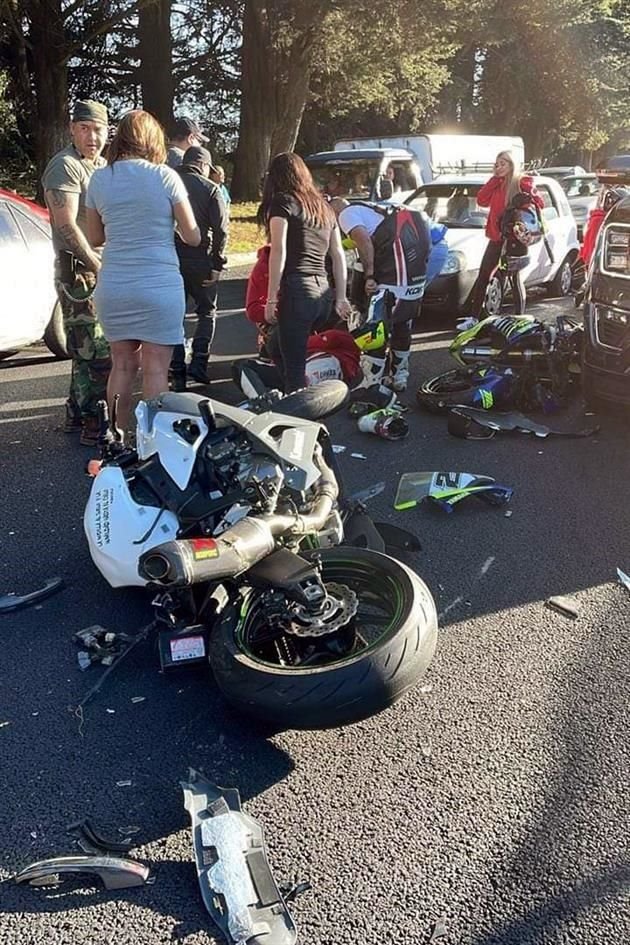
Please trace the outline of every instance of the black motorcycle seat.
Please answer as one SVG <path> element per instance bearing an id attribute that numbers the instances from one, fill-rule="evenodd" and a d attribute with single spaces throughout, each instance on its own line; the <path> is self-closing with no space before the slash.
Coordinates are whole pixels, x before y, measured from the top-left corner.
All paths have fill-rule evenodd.
<path id="1" fill-rule="evenodd" d="M 177 393 L 168 391 L 160 395 L 158 409 L 163 411 L 181 414 L 194 417 L 200 417 L 199 403 L 209 398 L 195 394 L 186 392 Z"/>

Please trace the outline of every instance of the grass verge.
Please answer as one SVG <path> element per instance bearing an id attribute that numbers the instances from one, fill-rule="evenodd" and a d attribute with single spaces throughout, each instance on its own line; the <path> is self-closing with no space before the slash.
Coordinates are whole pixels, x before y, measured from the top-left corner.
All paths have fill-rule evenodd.
<path id="1" fill-rule="evenodd" d="M 252 252 L 258 249 L 265 241 L 264 231 L 258 225 L 256 218 L 258 203 L 231 203 L 230 208 L 230 223 L 227 253 L 239 253 Z"/>

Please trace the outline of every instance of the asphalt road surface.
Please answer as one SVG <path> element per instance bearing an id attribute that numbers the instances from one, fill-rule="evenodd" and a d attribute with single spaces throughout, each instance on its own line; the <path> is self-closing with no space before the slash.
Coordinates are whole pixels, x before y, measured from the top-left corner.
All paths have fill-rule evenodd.
<path id="1" fill-rule="evenodd" d="M 411 561 L 433 590 L 441 616 L 438 650 L 424 682 L 394 708 L 361 724 L 325 732 L 284 732 L 270 738 L 230 713 L 203 670 L 161 675 L 152 645 L 140 646 L 86 707 L 82 724 L 73 710 L 102 670 L 79 671 L 72 634 L 91 623 L 134 633 L 151 615 L 143 593 L 110 590 L 91 565 L 82 531 L 82 511 L 90 486 L 81 469 L 90 452 L 59 431 L 69 369 L 36 347 L 0 365 L 0 593 L 33 589 L 55 574 L 67 580 L 65 590 L 34 608 L 0 617 L 0 837 L 0 942 L 11 945 L 145 945 L 177 941 L 192 945 L 213 941 L 213 926 L 202 905 L 192 860 L 190 833 L 178 782 L 192 765 L 220 784 L 240 788 L 246 810 L 264 824 L 273 873 L 281 880 L 310 879 L 314 889 L 293 907 L 301 942 L 311 945 L 422 945 L 430 940 L 461 945 L 628 945 L 630 935 L 628 676 L 630 593 L 616 582 L 616 567 L 630 572 L 627 488 L 630 477 L 630 451 L 625 420 L 603 417 L 601 434 L 585 440 L 538 439 L 518 434 L 475 443 L 450 438 L 443 419 L 410 409 L 411 437 L 395 444 L 359 433 L 350 417 L 336 415 L 329 423 L 350 491 L 384 479 L 386 491 L 369 505 L 375 516 L 415 530 L 424 548 Z M 138 855 L 155 865 L 155 885 L 118 892 L 72 885 L 65 891 L 15 887 L 9 877 L 32 860 L 73 851 L 65 825 L 89 815 L 108 833 L 134 826 Z M 394 512 L 393 499 L 401 472 L 438 469 L 488 474 L 515 488 L 511 514 L 472 500 L 449 516 L 423 508 Z M 228 376 L 232 358 L 253 349 L 253 333 L 239 312 L 245 286 L 238 272 L 223 284 L 211 396 L 238 401 Z M 412 392 L 420 378 L 449 368 L 447 327 L 435 321 L 419 328 L 414 340 Z M 574 595 L 580 615 L 573 621 L 544 607 L 546 597 Z M 530 311 L 549 314 L 571 303 L 542 302 Z"/>

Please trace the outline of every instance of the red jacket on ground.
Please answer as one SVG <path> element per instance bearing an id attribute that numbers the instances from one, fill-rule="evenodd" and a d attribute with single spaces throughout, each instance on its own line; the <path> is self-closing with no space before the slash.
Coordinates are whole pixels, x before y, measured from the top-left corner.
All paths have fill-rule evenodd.
<path id="1" fill-rule="evenodd" d="M 477 204 L 482 207 L 489 207 L 489 212 L 485 230 L 487 238 L 494 242 L 501 242 L 503 238 L 501 231 L 501 218 L 506 208 L 506 179 L 493 176 L 480 190 L 477 195 Z M 543 200 L 537 192 L 532 178 L 528 176 L 522 176 L 520 182 L 520 190 L 531 195 L 534 203 L 541 210 L 544 205 Z"/>
<path id="2" fill-rule="evenodd" d="M 247 318 L 252 322 L 259 325 L 264 324 L 265 305 L 267 300 L 270 246 L 266 245 L 259 248 L 257 255 L 257 260 L 249 276 L 246 291 L 246 301 L 245 305 Z"/>
<path id="3" fill-rule="evenodd" d="M 347 330 L 339 329 L 330 329 L 318 334 L 312 334 L 307 340 L 307 357 L 323 352 L 333 355 L 339 360 L 344 380 L 349 384 L 361 374 L 360 361 L 361 352 L 353 337 Z"/>

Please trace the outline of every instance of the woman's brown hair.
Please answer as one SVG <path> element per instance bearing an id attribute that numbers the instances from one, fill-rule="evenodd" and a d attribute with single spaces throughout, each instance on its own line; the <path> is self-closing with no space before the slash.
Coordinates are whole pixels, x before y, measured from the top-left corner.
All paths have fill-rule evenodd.
<path id="1" fill-rule="evenodd" d="M 125 158 L 137 158 L 146 160 L 154 164 L 164 163 L 166 156 L 166 145 L 163 127 L 151 114 L 142 110 L 133 110 L 124 115 L 119 123 L 115 134 L 108 148 L 107 156 L 108 164 L 112 165 L 118 160 Z"/>
<path id="2" fill-rule="evenodd" d="M 287 194 L 293 196 L 301 206 L 305 218 L 308 223 L 315 226 L 333 225 L 335 221 L 334 215 L 323 195 L 316 188 L 309 170 L 302 158 L 292 152 L 284 152 L 275 156 L 271 161 L 264 183 L 262 199 L 258 212 L 258 221 L 268 229 L 272 201 L 277 194 Z"/>

